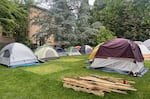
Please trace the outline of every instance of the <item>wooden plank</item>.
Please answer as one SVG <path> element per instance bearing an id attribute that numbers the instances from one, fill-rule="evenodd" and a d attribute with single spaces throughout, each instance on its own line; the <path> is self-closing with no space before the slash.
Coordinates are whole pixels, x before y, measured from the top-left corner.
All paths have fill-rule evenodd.
<path id="1" fill-rule="evenodd" d="M 93 77 L 88 76 L 84 77 L 80 77 L 80 79 L 89 80 L 94 81 L 99 85 L 102 85 L 107 86 L 111 88 L 116 88 L 125 90 L 129 90 L 136 91 L 136 89 L 131 87 L 119 85 L 111 82 L 100 79 L 95 78 Z M 99 83 L 100 84 L 98 84 L 98 83 Z"/>
<path id="2" fill-rule="evenodd" d="M 99 86 L 91 84 L 93 83 L 88 83 L 84 81 L 79 80 L 70 78 L 65 79 L 67 78 L 63 79 L 66 80 L 63 82 L 73 84 L 76 86 L 85 87 L 86 88 L 95 89 L 102 90 L 107 92 L 111 92 L 111 90 L 107 87 Z"/>
<path id="3" fill-rule="evenodd" d="M 78 87 L 70 85 L 71 84 L 64 83 L 63 86 L 67 88 L 71 88 L 75 90 L 76 91 L 81 91 L 94 94 L 100 96 L 104 96 L 104 92 L 102 91 L 98 91 L 90 90 L 86 88 L 82 87 Z"/>
<path id="4" fill-rule="evenodd" d="M 114 84 L 124 86 L 131 87 L 131 86 L 128 82 L 127 80 L 123 80 L 123 78 L 121 82 L 121 78 L 119 82 L 118 80 L 120 79 L 116 80 L 118 79 L 109 78 L 105 78 L 101 77 L 103 78 L 99 77 L 96 77 L 96 78 L 107 81 L 114 83 Z M 96 76 L 92 76 L 90 77 L 94 77 Z"/>
<path id="5" fill-rule="evenodd" d="M 64 85 L 62 85 L 66 88 L 71 88 L 76 91 L 83 91 L 85 92 L 94 94 L 100 96 L 104 96 L 104 92 L 115 92 L 123 94 L 127 94 L 128 93 L 124 91 L 127 90 L 135 91 L 138 89 L 133 88 L 130 84 L 130 81 L 128 81 L 122 78 L 105 77 L 101 76 L 93 75 L 89 75 L 91 76 L 87 76 L 75 78 L 65 78 L 63 79 Z M 129 82 L 129 83 L 125 83 L 122 81 L 126 81 Z"/>
<path id="6" fill-rule="evenodd" d="M 123 94 L 127 94 L 127 92 L 119 90 L 113 89 L 110 90 L 113 92 L 115 92 Z"/>
<path id="7" fill-rule="evenodd" d="M 150 60 L 150 54 L 145 54 L 143 55 L 144 59 L 145 60 Z"/>
<path id="8" fill-rule="evenodd" d="M 104 84 L 101 84 L 100 82 L 100 84 L 96 82 L 94 83 L 90 81 L 85 81 L 77 79 L 69 78 L 66 79 L 65 77 L 65 82 L 68 83 L 73 84 L 71 85 L 75 84 L 73 85 L 78 86 L 92 89 L 98 88 L 96 89 L 101 90 L 107 92 L 111 92 L 111 91 L 120 93 L 127 94 L 126 92 L 117 90 L 116 88 L 115 90 L 111 85 L 111 87 Z M 112 87 L 113 89 L 111 89 Z"/>
<path id="9" fill-rule="evenodd" d="M 93 74 L 91 75 L 90 76 L 102 79 L 107 80 L 114 82 L 117 82 L 127 84 L 131 84 L 129 83 L 133 84 L 136 83 L 134 81 L 130 81 L 126 80 L 123 78 L 117 78 L 105 76 L 102 76 L 94 75 Z M 126 83 L 123 82 L 126 81 Z"/>
<path id="10" fill-rule="evenodd" d="M 97 91 L 98 90 L 101 90 L 103 92 L 115 92 L 123 94 L 127 94 L 127 92 L 115 89 L 111 89 L 98 86 L 96 86 Z M 67 82 L 64 83 L 69 84 L 73 86 L 80 87 L 84 87 L 84 86 L 73 83 Z M 89 88 L 89 87 L 86 89 L 94 90 L 96 88 Z M 98 89 L 99 88 L 101 89 Z"/>
<path id="11" fill-rule="evenodd" d="M 99 85 L 97 82 L 95 82 L 95 85 L 98 88 L 102 89 L 103 91 L 105 91 L 105 92 L 117 92 L 117 93 L 127 94 L 125 91 L 118 90 L 107 86 L 104 86 L 102 84 Z M 93 83 L 94 84 L 93 82 L 90 81 L 88 81 L 88 83 Z M 87 82 L 87 81 L 86 81 Z"/>
<path id="12" fill-rule="evenodd" d="M 108 86 L 112 88 L 112 87 L 121 89 L 125 90 L 129 90 L 136 91 L 136 89 L 131 87 L 132 86 L 127 86 L 124 84 L 120 84 L 114 83 L 104 80 L 96 78 L 89 76 L 85 76 L 87 77 L 78 77 L 81 79 L 86 80 L 93 81 L 100 84 L 98 85 L 102 85 L 101 84 L 105 86 Z"/>

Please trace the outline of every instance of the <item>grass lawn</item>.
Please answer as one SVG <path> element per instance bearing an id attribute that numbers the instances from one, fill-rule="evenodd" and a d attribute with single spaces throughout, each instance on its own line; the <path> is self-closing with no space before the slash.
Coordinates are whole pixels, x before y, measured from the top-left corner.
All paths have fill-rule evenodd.
<path id="1" fill-rule="evenodd" d="M 27 67 L 9 68 L 8 68 L 4 66 L 0 66 L 0 99 L 150 99 L 150 93 L 149 95 L 150 89 L 150 74 L 149 70 L 143 77 L 133 77 L 126 75 L 121 74 L 104 72 L 96 70 L 91 70 L 84 68 L 84 66 L 88 66 L 90 64 L 84 64 L 84 63 L 87 59 L 88 55 L 85 55 L 81 56 L 71 56 L 61 57 L 60 59 L 54 60 L 50 60 L 49 62 L 43 63 L 39 65 Z M 71 89 L 63 88 L 63 84 L 62 79 L 65 77 L 73 77 L 91 75 L 89 74 L 94 74 L 98 75 L 115 77 L 124 78 L 128 80 L 132 80 L 136 82 L 134 86 L 137 90 L 136 92 L 132 91 L 128 91 L 127 95 L 116 93 L 110 92 L 112 93 L 106 93 L 104 97 L 101 97 L 83 92 L 77 92 Z M 150 61 L 145 61 L 145 66 L 149 68 L 150 66 Z"/>

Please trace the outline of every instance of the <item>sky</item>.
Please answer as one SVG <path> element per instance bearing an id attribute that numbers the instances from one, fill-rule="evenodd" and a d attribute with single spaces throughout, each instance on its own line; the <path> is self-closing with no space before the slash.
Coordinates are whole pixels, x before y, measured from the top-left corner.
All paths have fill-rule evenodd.
<path id="1" fill-rule="evenodd" d="M 89 0 L 89 5 L 93 5 L 95 0 Z"/>
<path id="2" fill-rule="evenodd" d="M 46 3 L 40 3 L 40 4 L 38 4 L 38 6 L 43 8 L 49 9 L 50 7 L 48 7 Z M 95 2 L 95 0 L 89 0 L 89 5 L 93 6 L 94 2 Z M 38 1 L 38 0 L 35 0 L 35 1 Z M 43 2 L 44 0 L 42 0 Z M 40 0 L 39 1 L 40 1 Z"/>

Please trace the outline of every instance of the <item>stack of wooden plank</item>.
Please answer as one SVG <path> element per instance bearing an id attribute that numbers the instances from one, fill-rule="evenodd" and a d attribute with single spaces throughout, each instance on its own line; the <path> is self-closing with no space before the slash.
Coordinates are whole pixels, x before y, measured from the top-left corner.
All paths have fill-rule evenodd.
<path id="1" fill-rule="evenodd" d="M 150 60 L 150 54 L 145 54 L 143 55 L 144 59 L 145 60 Z"/>
<path id="2" fill-rule="evenodd" d="M 64 85 L 63 83 L 63 87 L 67 88 L 71 88 L 75 90 L 76 91 L 81 91 L 94 94 L 100 96 L 104 96 L 104 93 L 107 92 L 115 92 L 125 94 L 127 94 L 126 90 L 136 91 L 138 89 L 136 89 L 130 84 L 136 83 L 133 81 L 129 81 L 122 78 L 105 77 L 103 76 L 91 75 L 89 76 L 85 76 L 81 77 L 71 78 L 67 77 L 63 79 Z"/>

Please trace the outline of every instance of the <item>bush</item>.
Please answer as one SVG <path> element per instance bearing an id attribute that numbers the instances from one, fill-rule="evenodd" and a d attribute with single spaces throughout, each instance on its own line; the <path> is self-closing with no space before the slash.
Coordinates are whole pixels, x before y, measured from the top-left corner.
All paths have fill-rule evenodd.
<path id="1" fill-rule="evenodd" d="M 110 40 L 116 38 L 116 36 L 114 36 L 115 33 L 109 30 L 104 27 L 102 27 L 97 35 L 97 42 L 100 43 L 104 42 L 108 40 Z"/>

